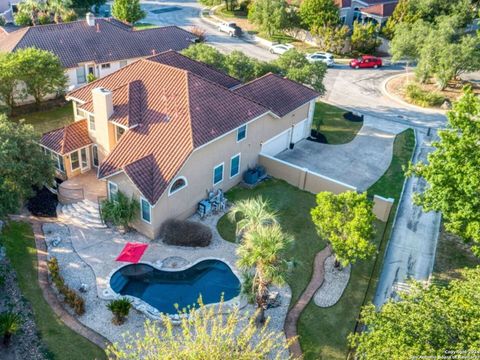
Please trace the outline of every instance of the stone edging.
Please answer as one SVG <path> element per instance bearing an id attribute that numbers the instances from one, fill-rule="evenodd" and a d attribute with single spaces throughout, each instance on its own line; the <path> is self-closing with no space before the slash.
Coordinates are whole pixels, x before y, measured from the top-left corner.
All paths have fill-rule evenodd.
<path id="1" fill-rule="evenodd" d="M 290 310 L 288 313 L 285 321 L 284 330 L 287 340 L 293 339 L 293 341 L 290 345 L 290 353 L 297 358 L 302 358 L 302 350 L 298 339 L 297 328 L 298 319 L 303 311 L 309 303 L 318 289 L 320 288 L 324 280 L 324 261 L 332 254 L 330 246 L 328 246 L 316 254 L 314 262 L 312 277 L 309 283 L 295 305 Z"/>
<path id="2" fill-rule="evenodd" d="M 51 286 L 48 279 L 48 268 L 47 263 L 48 257 L 48 253 L 42 228 L 43 221 L 33 216 L 20 216 L 11 216 L 12 220 L 25 221 L 31 224 L 34 235 L 37 254 L 37 258 L 38 282 L 45 300 L 50 306 L 53 311 L 62 321 L 65 325 L 78 334 L 84 337 L 96 345 L 105 350 L 107 346 L 111 344 L 109 340 L 93 330 L 87 327 L 80 322 L 76 318 L 66 311 L 58 299 Z M 46 222 L 52 222 L 47 220 Z"/>
<path id="3" fill-rule="evenodd" d="M 396 78 L 405 76 L 405 73 L 400 73 L 387 78 L 382 83 L 380 88 L 383 95 L 396 102 L 406 107 L 416 110 L 426 112 L 433 114 L 441 114 L 446 115 L 447 111 L 439 109 L 426 108 L 412 104 L 407 102 L 401 98 L 395 95 L 390 93 L 387 89 L 387 84 L 392 80 Z"/>

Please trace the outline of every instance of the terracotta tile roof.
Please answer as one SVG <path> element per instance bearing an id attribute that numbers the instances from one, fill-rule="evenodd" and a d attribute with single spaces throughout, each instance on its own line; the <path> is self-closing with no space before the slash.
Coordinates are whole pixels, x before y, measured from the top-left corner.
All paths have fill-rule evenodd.
<path id="1" fill-rule="evenodd" d="M 236 93 L 247 97 L 260 103 L 277 115 L 282 117 L 307 102 L 321 96 L 317 92 L 305 86 L 298 83 L 274 74 L 270 73 L 243 85 L 233 90 Z"/>
<path id="2" fill-rule="evenodd" d="M 84 119 L 54 130 L 44 133 L 40 141 L 40 144 L 48 148 L 61 155 L 67 154 L 73 151 L 92 144 L 92 142 L 88 134 L 88 127 L 87 120 Z"/>
<path id="3" fill-rule="evenodd" d="M 240 80 L 234 78 L 206 64 L 189 58 L 174 51 L 166 51 L 166 52 L 153 56 L 149 57 L 149 60 L 172 66 L 189 71 L 206 79 L 214 82 L 227 88 L 231 88 L 240 84 L 241 84 Z"/>
<path id="4" fill-rule="evenodd" d="M 125 121 L 126 115 L 133 116 L 139 124 L 125 133 L 116 146 L 100 166 L 99 177 L 103 178 L 122 170 L 127 174 L 151 204 L 155 204 L 194 149 L 222 135 L 267 112 L 265 107 L 216 83 L 203 78 L 192 72 L 166 65 L 146 58 L 133 63 L 105 77 L 82 87 L 70 93 L 68 97 L 89 103 L 92 97 L 91 92 L 94 88 L 103 87 L 113 91 L 114 112 L 110 121 Z M 143 94 L 137 98 L 130 98 L 135 104 L 131 107 L 128 94 L 130 92 Z M 137 114 L 141 108 L 141 117 Z"/>
<path id="5" fill-rule="evenodd" d="M 33 46 L 53 52 L 59 57 L 62 64 L 65 68 L 77 67 L 79 63 L 87 62 L 104 63 L 114 61 L 143 57 L 169 50 L 181 50 L 187 48 L 196 38 L 192 33 L 175 26 L 171 26 L 135 31 L 129 26 L 112 19 L 96 18 L 96 26 L 88 26 L 85 20 L 67 23 L 46 25 L 23 28 L 8 34 L 4 33 L 0 34 L 0 51 L 10 51 Z"/>
<path id="6" fill-rule="evenodd" d="M 360 9 L 362 13 L 365 13 L 382 17 L 388 17 L 392 15 L 398 3 L 398 1 L 393 1 L 395 2 L 391 2 L 378 4 L 373 5 L 363 8 Z"/>
<path id="7" fill-rule="evenodd" d="M 346 8 L 351 7 L 351 0 L 335 0 L 335 4 L 339 7 L 342 8 Z"/>

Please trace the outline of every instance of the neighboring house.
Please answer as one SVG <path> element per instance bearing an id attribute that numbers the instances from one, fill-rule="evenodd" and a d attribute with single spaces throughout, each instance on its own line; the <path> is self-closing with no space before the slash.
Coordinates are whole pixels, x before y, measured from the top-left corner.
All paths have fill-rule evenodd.
<path id="1" fill-rule="evenodd" d="M 379 24 L 383 26 L 391 15 L 392 15 L 395 8 L 398 3 L 398 0 L 334 0 L 340 9 L 340 15 L 343 23 L 351 27 L 355 21 L 364 22 L 370 21 Z"/>
<path id="2" fill-rule="evenodd" d="M 12 32 L 0 27 L 0 50 L 9 52 L 28 47 L 35 47 L 50 51 L 58 56 L 68 75 L 70 90 L 87 82 L 87 74 L 92 73 L 96 78 L 100 78 L 113 72 L 140 58 L 169 50 L 183 50 L 196 41 L 197 37 L 191 33 L 176 26 L 170 26 L 136 31 L 130 26 L 111 18 L 95 18 L 92 13 L 88 13 L 85 20 L 63 23 L 25 27 Z"/>
<path id="3" fill-rule="evenodd" d="M 255 167 L 260 153 L 276 154 L 309 135 L 316 100 L 318 93 L 300 84 L 273 74 L 269 74 L 245 84 L 204 64 L 188 58 L 174 51 L 168 51 L 133 63 L 103 78 L 75 90 L 66 96 L 73 101 L 76 122 L 63 128 L 45 133 L 40 143 L 55 159 L 59 174 L 67 179 L 95 168 L 98 179 L 105 180 L 110 198 L 120 191 L 139 200 L 141 212 L 138 219 L 132 225 L 140 232 L 151 238 L 157 237 L 163 222 L 170 218 L 186 218 L 196 211 L 198 202 L 207 197 L 207 191 L 219 189 L 226 191 L 241 181 L 243 173 L 249 168 Z"/>

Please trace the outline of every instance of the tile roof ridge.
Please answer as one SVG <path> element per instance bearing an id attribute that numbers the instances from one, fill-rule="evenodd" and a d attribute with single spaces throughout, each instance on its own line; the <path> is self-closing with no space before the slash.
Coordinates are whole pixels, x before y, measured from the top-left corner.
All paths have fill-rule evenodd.
<path id="1" fill-rule="evenodd" d="M 192 149 L 195 149 L 194 141 L 193 136 L 193 123 L 191 117 L 190 97 L 189 77 L 187 72 L 185 75 L 185 83 L 187 94 L 186 98 L 187 98 L 188 118 L 189 127 L 190 133 L 190 142 Z"/>
<path id="2" fill-rule="evenodd" d="M 24 38 L 29 31 L 32 26 L 30 26 L 28 27 L 19 29 L 11 33 L 7 33 L 7 35 L 9 35 L 14 34 L 23 30 L 24 30 L 23 34 L 21 36 L 15 44 L 15 45 L 11 51 L 12 52 L 14 52 L 15 51 L 17 47 Z"/>
<path id="3" fill-rule="evenodd" d="M 67 22 L 56 23 L 44 24 L 32 25 L 27 27 L 30 28 L 37 28 L 37 29 L 49 27 L 54 27 L 58 26 L 58 27 L 70 24 L 86 22 L 86 20 L 84 19 L 78 19 L 80 20 L 76 20 Z"/>
<path id="4" fill-rule="evenodd" d="M 177 72 L 184 73 L 189 73 L 189 71 L 184 69 L 179 68 L 171 65 L 164 64 L 159 62 L 153 61 L 149 59 L 151 57 L 145 58 L 141 59 L 141 61 L 144 61 L 149 63 L 150 64 L 154 64 L 154 66 L 158 66 L 165 67 L 176 70 Z M 155 56 L 157 55 L 152 55 Z"/>
<path id="5" fill-rule="evenodd" d="M 249 81 L 244 83 L 237 86 L 233 89 L 232 90 L 234 91 L 245 86 L 255 82 L 266 77 L 271 75 L 275 75 L 279 77 L 281 77 L 271 72 L 269 72 L 259 77 L 253 79 Z"/>

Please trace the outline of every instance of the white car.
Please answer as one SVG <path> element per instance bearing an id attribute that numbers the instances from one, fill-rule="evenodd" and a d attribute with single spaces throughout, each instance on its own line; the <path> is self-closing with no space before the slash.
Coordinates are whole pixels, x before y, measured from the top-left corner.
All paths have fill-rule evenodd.
<path id="1" fill-rule="evenodd" d="M 312 63 L 317 62 L 322 62 L 324 63 L 329 67 L 334 65 L 334 58 L 332 54 L 323 52 L 315 52 L 317 53 L 308 54 L 306 57 L 307 60 Z"/>
<path id="2" fill-rule="evenodd" d="M 235 36 L 239 36 L 241 32 L 241 29 L 233 22 L 223 22 L 218 26 L 218 30 L 226 33 L 232 37 Z"/>
<path id="3" fill-rule="evenodd" d="M 294 49 L 294 46 L 290 44 L 275 44 L 277 45 L 273 45 L 270 47 L 270 51 L 272 54 L 276 54 L 281 55 L 288 51 L 289 50 Z"/>

